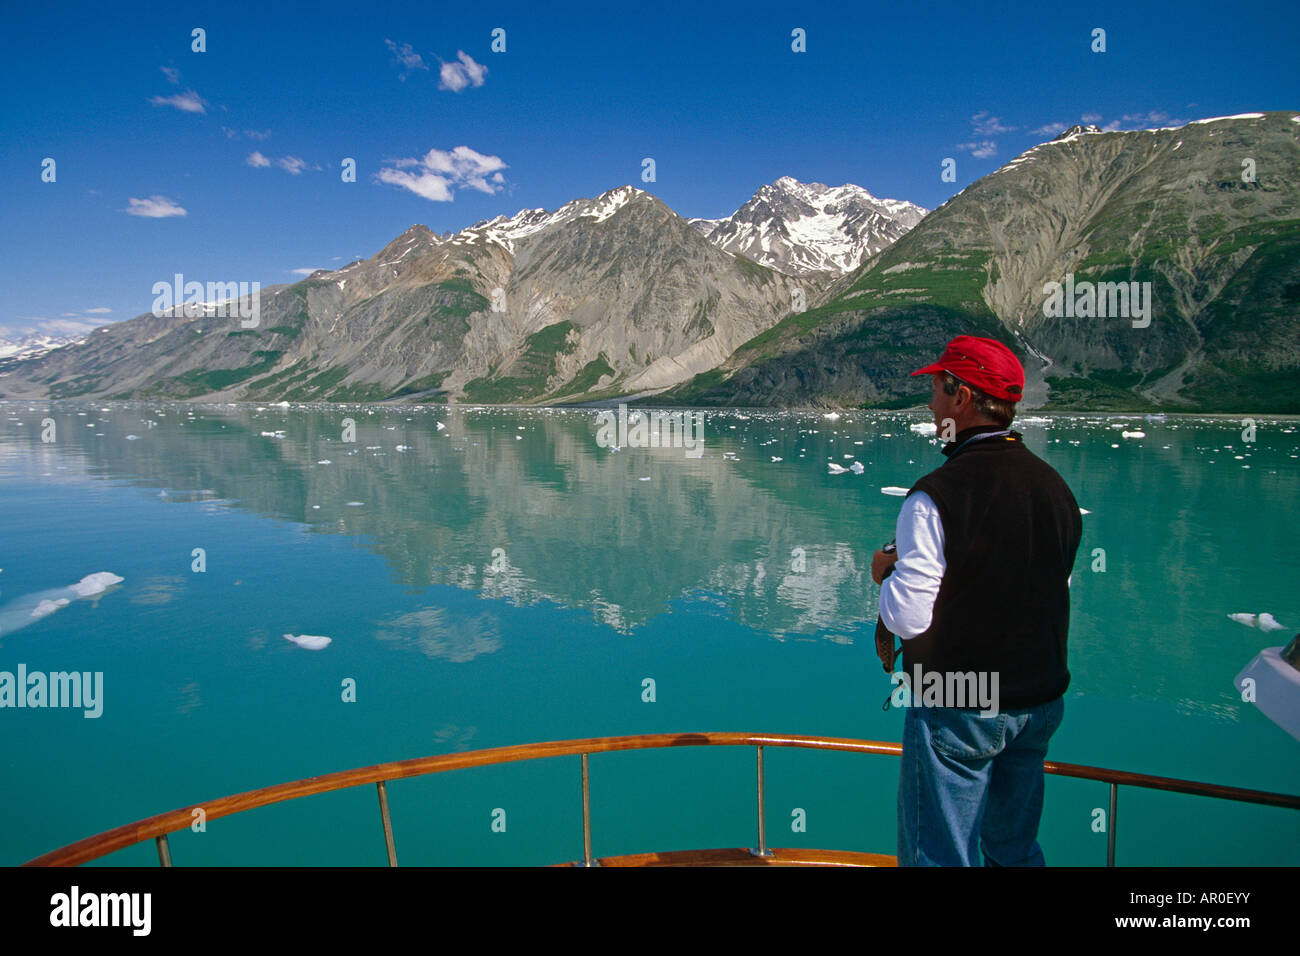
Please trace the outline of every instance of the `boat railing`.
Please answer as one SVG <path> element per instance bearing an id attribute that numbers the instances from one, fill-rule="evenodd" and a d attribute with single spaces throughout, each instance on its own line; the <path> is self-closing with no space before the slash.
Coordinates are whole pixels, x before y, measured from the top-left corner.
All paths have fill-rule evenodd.
<path id="1" fill-rule="evenodd" d="M 572 865 L 811 864 L 852 865 L 895 865 L 893 856 L 829 850 L 774 850 L 766 844 L 764 750 L 770 746 L 900 756 L 903 749 L 899 743 L 831 737 L 731 732 L 702 733 L 667 733 L 531 743 L 388 762 L 269 786 L 170 811 L 97 834 L 34 858 L 24 866 L 76 866 L 150 839 L 155 840 L 160 866 L 172 866 L 168 835 L 190 828 L 197 810 L 208 821 L 293 799 L 369 784 L 375 784 L 389 867 L 398 864 L 387 790 L 389 781 L 488 765 L 563 756 L 580 756 L 583 857 Z M 589 755 L 614 751 L 695 746 L 748 746 L 756 748 L 757 847 L 731 850 L 695 850 L 595 859 L 592 854 Z M 1119 787 L 1128 786 L 1300 810 L 1300 796 L 1065 763 L 1045 761 L 1045 773 L 1101 782 L 1109 785 L 1109 811 L 1106 818 L 1107 866 L 1115 866 Z"/>

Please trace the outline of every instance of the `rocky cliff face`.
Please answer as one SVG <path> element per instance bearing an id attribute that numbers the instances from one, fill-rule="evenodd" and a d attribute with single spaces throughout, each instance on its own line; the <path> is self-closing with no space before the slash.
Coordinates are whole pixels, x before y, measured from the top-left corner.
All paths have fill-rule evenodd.
<path id="1" fill-rule="evenodd" d="M 741 347 L 723 366 L 670 393 L 672 400 L 697 403 L 773 405 L 902 405 L 925 401 L 929 385 L 907 375 L 933 359 L 947 339 L 963 332 L 1000 338 L 1022 354 L 1029 378 L 1026 406 L 1300 410 L 1300 116 L 1290 111 L 1200 121 L 1175 129 L 1103 133 L 1080 126 L 1028 151 L 951 199 L 893 245 L 832 286 L 807 312 L 790 316 Z M 1137 293 L 1124 311 L 1120 291 Z M 1056 303 L 1049 282 L 1062 287 Z M 1134 306 L 1150 304 L 1145 318 Z"/>

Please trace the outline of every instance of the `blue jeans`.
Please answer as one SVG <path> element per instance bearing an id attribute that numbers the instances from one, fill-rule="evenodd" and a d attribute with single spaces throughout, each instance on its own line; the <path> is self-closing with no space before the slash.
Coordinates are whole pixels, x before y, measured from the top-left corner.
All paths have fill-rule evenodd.
<path id="1" fill-rule="evenodd" d="M 1036 839 L 1044 800 L 1044 762 L 1050 738 L 1063 720 L 1063 697 L 1036 707 L 1002 712 L 994 717 L 980 717 L 978 710 L 912 707 L 906 709 L 898 802 L 898 866 L 980 866 L 982 845 L 985 866 L 1044 866 L 1044 857 Z"/>

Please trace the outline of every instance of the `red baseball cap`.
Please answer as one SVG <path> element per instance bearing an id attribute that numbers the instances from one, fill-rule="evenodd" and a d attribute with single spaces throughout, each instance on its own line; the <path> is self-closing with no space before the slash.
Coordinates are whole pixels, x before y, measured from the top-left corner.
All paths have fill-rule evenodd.
<path id="1" fill-rule="evenodd" d="M 1025 379 L 1024 369 L 1010 349 L 994 339 L 962 335 L 950 340 L 940 360 L 917 371 L 911 375 L 932 374 L 947 371 L 965 383 L 1002 400 L 1017 402 L 1022 398 Z"/>

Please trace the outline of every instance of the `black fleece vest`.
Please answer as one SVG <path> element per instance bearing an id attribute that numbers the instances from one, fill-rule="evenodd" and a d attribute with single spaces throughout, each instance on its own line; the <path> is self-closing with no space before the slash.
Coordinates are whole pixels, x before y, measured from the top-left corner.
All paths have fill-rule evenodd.
<path id="1" fill-rule="evenodd" d="M 1003 710 L 1031 707 L 1054 700 L 1065 692 L 1070 680 L 1066 657 L 1069 604 L 1068 582 L 1080 542 L 1082 527 L 1078 504 L 1060 474 L 1026 448 L 1017 433 L 970 440 L 975 435 L 1003 430 L 986 426 L 965 430 L 943 449 L 949 461 L 914 484 L 909 494 L 922 490 L 935 502 L 942 521 L 946 566 L 928 631 L 903 642 L 904 663 L 909 675 L 918 663 L 925 672 L 999 672 L 999 707 Z"/>

